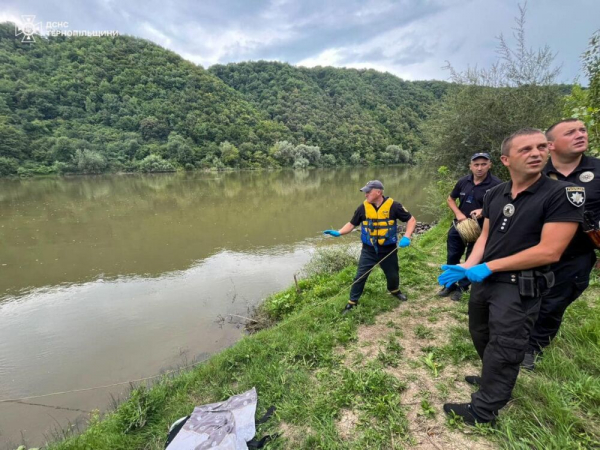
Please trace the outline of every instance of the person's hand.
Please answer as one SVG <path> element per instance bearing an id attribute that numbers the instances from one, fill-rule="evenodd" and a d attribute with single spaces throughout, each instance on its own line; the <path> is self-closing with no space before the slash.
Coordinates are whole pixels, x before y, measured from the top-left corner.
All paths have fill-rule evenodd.
<path id="1" fill-rule="evenodd" d="M 476 219 L 478 219 L 482 217 L 482 208 L 474 210 L 470 213 L 471 218 Z"/>
<path id="2" fill-rule="evenodd" d="M 441 269 L 445 271 L 438 277 L 438 281 L 440 285 L 447 287 L 451 286 L 458 281 L 466 277 L 465 273 L 467 269 L 461 266 L 457 265 L 442 265 Z"/>
<path id="3" fill-rule="evenodd" d="M 472 267 L 466 271 L 466 275 L 468 279 L 472 282 L 482 282 L 486 278 L 492 274 L 492 272 L 486 263 L 484 263 Z"/>
<path id="4" fill-rule="evenodd" d="M 404 236 L 403 236 L 399 242 L 398 247 L 403 248 L 407 247 L 409 246 L 411 242 L 411 238 Z"/>
<path id="5" fill-rule="evenodd" d="M 323 234 L 330 235 L 334 237 L 338 237 L 341 236 L 340 232 L 336 230 L 325 230 L 323 233 Z"/>
<path id="6" fill-rule="evenodd" d="M 462 213 L 458 215 L 457 214 L 456 218 L 458 222 L 461 222 L 467 219 L 467 217 L 463 214 Z"/>

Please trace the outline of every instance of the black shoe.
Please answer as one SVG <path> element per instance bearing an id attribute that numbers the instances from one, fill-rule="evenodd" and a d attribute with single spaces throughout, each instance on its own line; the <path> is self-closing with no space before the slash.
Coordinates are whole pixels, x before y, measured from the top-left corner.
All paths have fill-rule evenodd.
<path id="1" fill-rule="evenodd" d="M 473 426 L 477 423 L 487 423 L 491 422 L 482 419 L 478 417 L 472 409 L 471 403 L 461 404 L 456 404 L 448 403 L 443 405 L 444 412 L 448 415 L 452 415 L 453 412 L 457 416 L 461 417 L 464 423 Z"/>
<path id="2" fill-rule="evenodd" d="M 358 305 L 355 303 L 347 303 L 344 309 L 342 310 L 341 314 L 344 315 L 348 314 L 349 310 L 350 311 Z"/>
<path id="3" fill-rule="evenodd" d="M 537 353 L 536 353 L 532 351 L 528 351 L 520 365 L 522 369 L 530 371 L 534 371 Z"/>
<path id="4" fill-rule="evenodd" d="M 469 384 L 473 385 L 474 386 L 480 386 L 481 384 L 481 377 L 479 376 L 465 376 L 465 381 Z"/>
<path id="5" fill-rule="evenodd" d="M 439 297 L 448 297 L 452 292 L 456 290 L 457 286 L 455 285 L 453 285 L 449 287 L 445 287 L 439 291 L 438 292 L 436 295 Z"/>
<path id="6" fill-rule="evenodd" d="M 396 297 L 398 300 L 403 301 L 401 302 L 407 301 L 407 296 L 404 294 L 399 290 L 397 292 L 393 293 L 392 292 L 392 296 Z"/>
<path id="7" fill-rule="evenodd" d="M 459 287 L 458 287 L 451 293 L 450 298 L 451 300 L 456 301 L 460 301 L 465 290 Z"/>

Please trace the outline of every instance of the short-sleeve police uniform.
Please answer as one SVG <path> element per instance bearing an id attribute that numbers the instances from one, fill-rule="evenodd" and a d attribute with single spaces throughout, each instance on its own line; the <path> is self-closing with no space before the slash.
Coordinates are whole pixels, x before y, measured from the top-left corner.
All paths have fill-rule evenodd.
<path id="1" fill-rule="evenodd" d="M 459 200 L 458 208 L 465 216 L 469 217 L 470 213 L 475 210 L 483 207 L 483 202 L 486 192 L 501 183 L 502 181 L 488 172 L 486 178 L 478 184 L 474 184 L 473 173 L 459 179 L 449 197 Z M 451 226 L 448 232 L 447 243 L 447 264 L 452 265 L 459 264 L 466 248 L 466 253 L 465 257 L 467 260 L 474 246 L 474 243 L 465 244 L 455 227 Z M 463 291 L 467 290 L 470 284 L 469 279 L 465 278 L 456 283 Z M 480 225 L 483 226 L 483 219 L 479 219 Z"/>
<path id="2" fill-rule="evenodd" d="M 376 249 L 372 246 L 363 243 L 361 254 L 359 260 L 357 272 L 350 294 L 350 303 L 357 304 L 369 275 L 369 271 L 378 263 L 381 262 L 380 266 L 386 276 L 387 284 L 387 289 L 392 293 L 397 293 L 399 290 L 399 269 L 397 252 L 392 255 L 388 254 L 396 249 L 396 243 L 389 245 L 381 245 Z M 389 218 L 395 220 L 406 222 L 411 219 L 412 215 L 405 209 L 401 203 L 394 201 L 390 209 Z M 366 217 L 365 204 L 361 204 L 356 210 L 350 222 L 356 227 L 365 221 Z M 381 207 L 388 198 L 384 197 Z M 376 206 L 375 210 L 380 210 Z"/>
<path id="3" fill-rule="evenodd" d="M 471 407 L 478 416 L 485 421 L 491 421 L 497 413 L 509 400 L 523 359 L 528 346 L 530 332 L 539 311 L 540 299 L 539 291 L 531 296 L 521 295 L 518 284 L 523 272 L 498 272 L 492 274 L 481 283 L 474 283 L 469 302 L 469 329 L 476 349 L 483 362 L 481 388 L 472 395 Z M 582 209 L 569 201 L 568 196 L 571 184 L 552 180 L 543 175 L 534 184 L 513 199 L 511 194 L 512 182 L 503 183 L 489 191 L 484 201 L 483 214 L 489 222 L 489 231 L 482 262 L 488 262 L 519 253 L 540 243 L 543 225 L 553 222 L 582 222 Z M 549 270 L 546 266 L 532 269 L 539 275 Z"/>
<path id="4" fill-rule="evenodd" d="M 591 271 L 596 261 L 596 255 L 591 241 L 580 226 L 580 228 L 559 262 L 553 265 L 552 269 L 555 274 L 556 282 L 548 294 L 543 297 L 538 318 L 530 336 L 530 352 L 540 352 L 558 333 L 564 313 L 569 305 L 579 297 L 589 285 Z M 585 188 L 585 201 L 584 210 L 590 214 L 597 227 L 600 220 L 600 159 L 583 155 L 578 166 L 566 177 L 555 168 L 550 160 L 543 171 L 551 178 L 570 182 Z"/>

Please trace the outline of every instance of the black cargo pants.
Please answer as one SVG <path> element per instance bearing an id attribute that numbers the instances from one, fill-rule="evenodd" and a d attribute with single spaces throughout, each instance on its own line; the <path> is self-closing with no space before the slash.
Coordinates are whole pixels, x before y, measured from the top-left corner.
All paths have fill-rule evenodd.
<path id="1" fill-rule="evenodd" d="M 529 351 L 539 352 L 551 342 L 558 332 L 561 325 L 563 316 L 568 306 L 576 300 L 585 290 L 589 286 L 590 274 L 596 261 L 595 253 L 593 252 L 564 259 L 552 266 L 556 279 L 555 285 L 542 298 L 539 316 L 532 330 L 529 343 Z"/>
<path id="2" fill-rule="evenodd" d="M 362 251 L 359 259 L 357 272 L 354 280 L 355 284 L 352 286 L 350 294 L 350 302 L 357 303 L 364 290 L 364 287 L 369 275 L 367 272 L 374 267 L 377 263 L 381 261 L 380 266 L 386 276 L 387 284 L 387 289 L 391 292 L 396 292 L 399 288 L 399 270 L 398 257 L 395 245 L 380 247 L 376 253 L 373 246 L 363 245 Z M 390 255 L 391 251 L 395 253 Z"/>
<path id="3" fill-rule="evenodd" d="M 448 232 L 447 241 L 447 265 L 456 265 L 461 263 L 461 259 L 465 254 L 465 262 L 468 259 L 474 246 L 474 243 L 465 243 L 454 226 L 451 226 Z M 455 283 L 464 291 L 469 290 L 470 282 L 466 277 Z"/>
<path id="4" fill-rule="evenodd" d="M 469 330 L 476 349 L 483 363 L 481 384 L 479 390 L 472 395 L 472 408 L 481 419 L 491 421 L 510 399 L 519 372 L 520 364 L 523 360 L 528 346 L 530 333 L 539 312 L 540 297 L 521 297 L 517 284 L 484 279 L 484 283 L 473 283 L 469 304 Z"/>

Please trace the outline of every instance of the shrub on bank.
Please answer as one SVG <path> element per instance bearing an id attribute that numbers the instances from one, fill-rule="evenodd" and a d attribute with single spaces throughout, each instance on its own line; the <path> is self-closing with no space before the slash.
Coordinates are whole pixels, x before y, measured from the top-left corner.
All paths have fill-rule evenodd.
<path id="1" fill-rule="evenodd" d="M 151 173 L 152 172 L 172 172 L 176 170 L 171 163 L 162 159 L 159 155 L 149 155 L 138 163 L 138 167 L 141 172 Z"/>
<path id="2" fill-rule="evenodd" d="M 17 174 L 18 166 L 18 162 L 14 158 L 0 157 L 0 176 L 6 176 L 13 175 Z"/>

